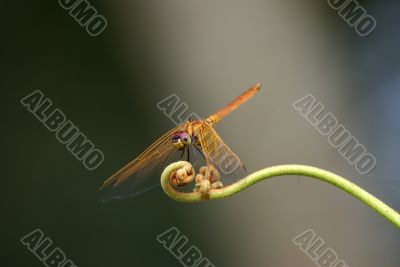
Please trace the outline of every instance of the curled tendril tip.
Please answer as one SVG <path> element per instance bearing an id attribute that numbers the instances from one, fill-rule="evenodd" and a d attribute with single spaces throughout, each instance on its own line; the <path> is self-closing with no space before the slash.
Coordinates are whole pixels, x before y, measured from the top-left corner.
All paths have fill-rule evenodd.
<path id="1" fill-rule="evenodd" d="M 346 179 L 335 174 L 318 168 L 304 165 L 282 165 L 269 167 L 255 172 L 232 184 L 224 187 L 219 178 L 219 174 L 216 173 L 207 179 L 204 178 L 205 172 L 204 168 L 200 170 L 200 176 L 195 174 L 195 170 L 189 162 L 183 161 L 178 161 L 167 166 L 164 170 L 161 176 L 161 185 L 165 193 L 174 200 L 182 202 L 196 202 L 204 200 L 221 199 L 231 196 L 241 191 L 258 182 L 274 177 L 290 175 L 299 175 L 314 178 L 328 183 L 348 193 L 368 206 L 396 226 L 400 228 L 400 214 L 380 200 L 360 187 Z M 181 192 L 174 189 L 174 186 L 187 184 L 196 179 L 196 186 L 194 192 Z M 210 171 L 211 175 L 214 172 Z"/>

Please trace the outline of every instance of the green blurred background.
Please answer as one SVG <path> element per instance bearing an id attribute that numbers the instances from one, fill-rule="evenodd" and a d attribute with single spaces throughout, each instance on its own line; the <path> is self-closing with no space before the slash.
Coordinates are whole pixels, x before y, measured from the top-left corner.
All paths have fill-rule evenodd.
<path id="1" fill-rule="evenodd" d="M 0 266 L 43 266 L 41 262 L 19 242 L 22 237 L 38 227 L 79 266 L 182 266 L 157 240 L 156 236 L 175 225 L 216 266 L 317 266 L 291 242 L 293 237 L 311 228 L 350 266 L 399 266 L 400 231 L 363 204 L 331 186 L 303 177 L 283 177 L 256 185 L 232 198 L 220 201 L 185 204 L 172 201 L 158 188 L 138 197 L 104 203 L 97 202 L 97 188 L 105 178 L 139 154 L 159 136 L 175 125 L 156 107 L 157 102 L 175 93 L 197 114 L 206 117 L 258 81 L 264 86 L 256 97 L 222 121 L 217 129 L 221 136 L 240 157 L 250 172 L 272 165 L 291 163 L 300 163 L 321 167 L 345 176 L 399 210 L 400 170 L 400 129 L 399 52 L 400 36 L 398 32 L 400 5 L 394 1 L 359 1 L 377 21 L 377 27 L 371 35 L 362 38 L 324 1 L 270 1 L 264 0 L 180 1 L 176 0 L 124 1 L 89 1 L 108 22 L 108 27 L 97 37 L 92 37 L 55 1 L 35 1 L 2 2 L 1 74 L 2 160 Z M 360 176 L 316 130 L 292 108 L 292 103 L 310 93 L 327 107 L 377 159 L 377 166 L 369 176 Z M 88 172 L 42 124 L 19 103 L 21 98 L 39 88 L 105 155 L 105 162 L 96 171 Z"/>

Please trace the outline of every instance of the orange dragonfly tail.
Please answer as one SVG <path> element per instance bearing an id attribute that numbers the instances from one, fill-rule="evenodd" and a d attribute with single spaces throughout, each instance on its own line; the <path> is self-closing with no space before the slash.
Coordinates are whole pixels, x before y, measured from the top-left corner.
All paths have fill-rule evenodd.
<path id="1" fill-rule="evenodd" d="M 215 113 L 211 115 L 205 120 L 209 125 L 213 126 L 232 111 L 251 98 L 254 94 L 260 90 L 261 85 L 259 84 L 255 84 L 231 102 L 225 107 L 219 110 Z"/>

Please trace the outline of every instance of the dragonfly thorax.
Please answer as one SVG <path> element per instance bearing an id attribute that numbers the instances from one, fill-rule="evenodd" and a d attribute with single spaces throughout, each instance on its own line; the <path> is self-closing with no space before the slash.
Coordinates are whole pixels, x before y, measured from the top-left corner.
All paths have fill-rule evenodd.
<path id="1" fill-rule="evenodd" d="M 172 137 L 172 144 L 175 148 L 179 150 L 183 150 L 186 146 L 190 145 L 192 141 L 191 137 L 189 133 L 185 131 L 178 131 L 180 132 L 176 132 Z"/>

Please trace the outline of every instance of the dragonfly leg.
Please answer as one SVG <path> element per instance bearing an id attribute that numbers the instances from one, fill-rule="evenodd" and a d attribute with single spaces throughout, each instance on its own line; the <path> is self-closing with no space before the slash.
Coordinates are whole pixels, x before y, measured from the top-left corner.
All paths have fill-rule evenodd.
<path id="1" fill-rule="evenodd" d="M 185 151 L 185 149 L 183 149 L 181 154 L 180 157 L 181 158 L 183 158 Z"/>
<path id="2" fill-rule="evenodd" d="M 193 145 L 192 144 L 191 149 L 192 150 L 194 157 L 195 161 L 197 161 L 197 155 L 194 148 L 193 149 Z"/>
<path id="3" fill-rule="evenodd" d="M 200 148 L 196 145 L 194 145 L 194 146 L 197 150 L 203 157 L 205 160 L 205 157 L 203 153 Z"/>
<path id="4" fill-rule="evenodd" d="M 190 149 L 188 144 L 186 151 L 187 149 L 187 162 L 190 162 Z"/>

